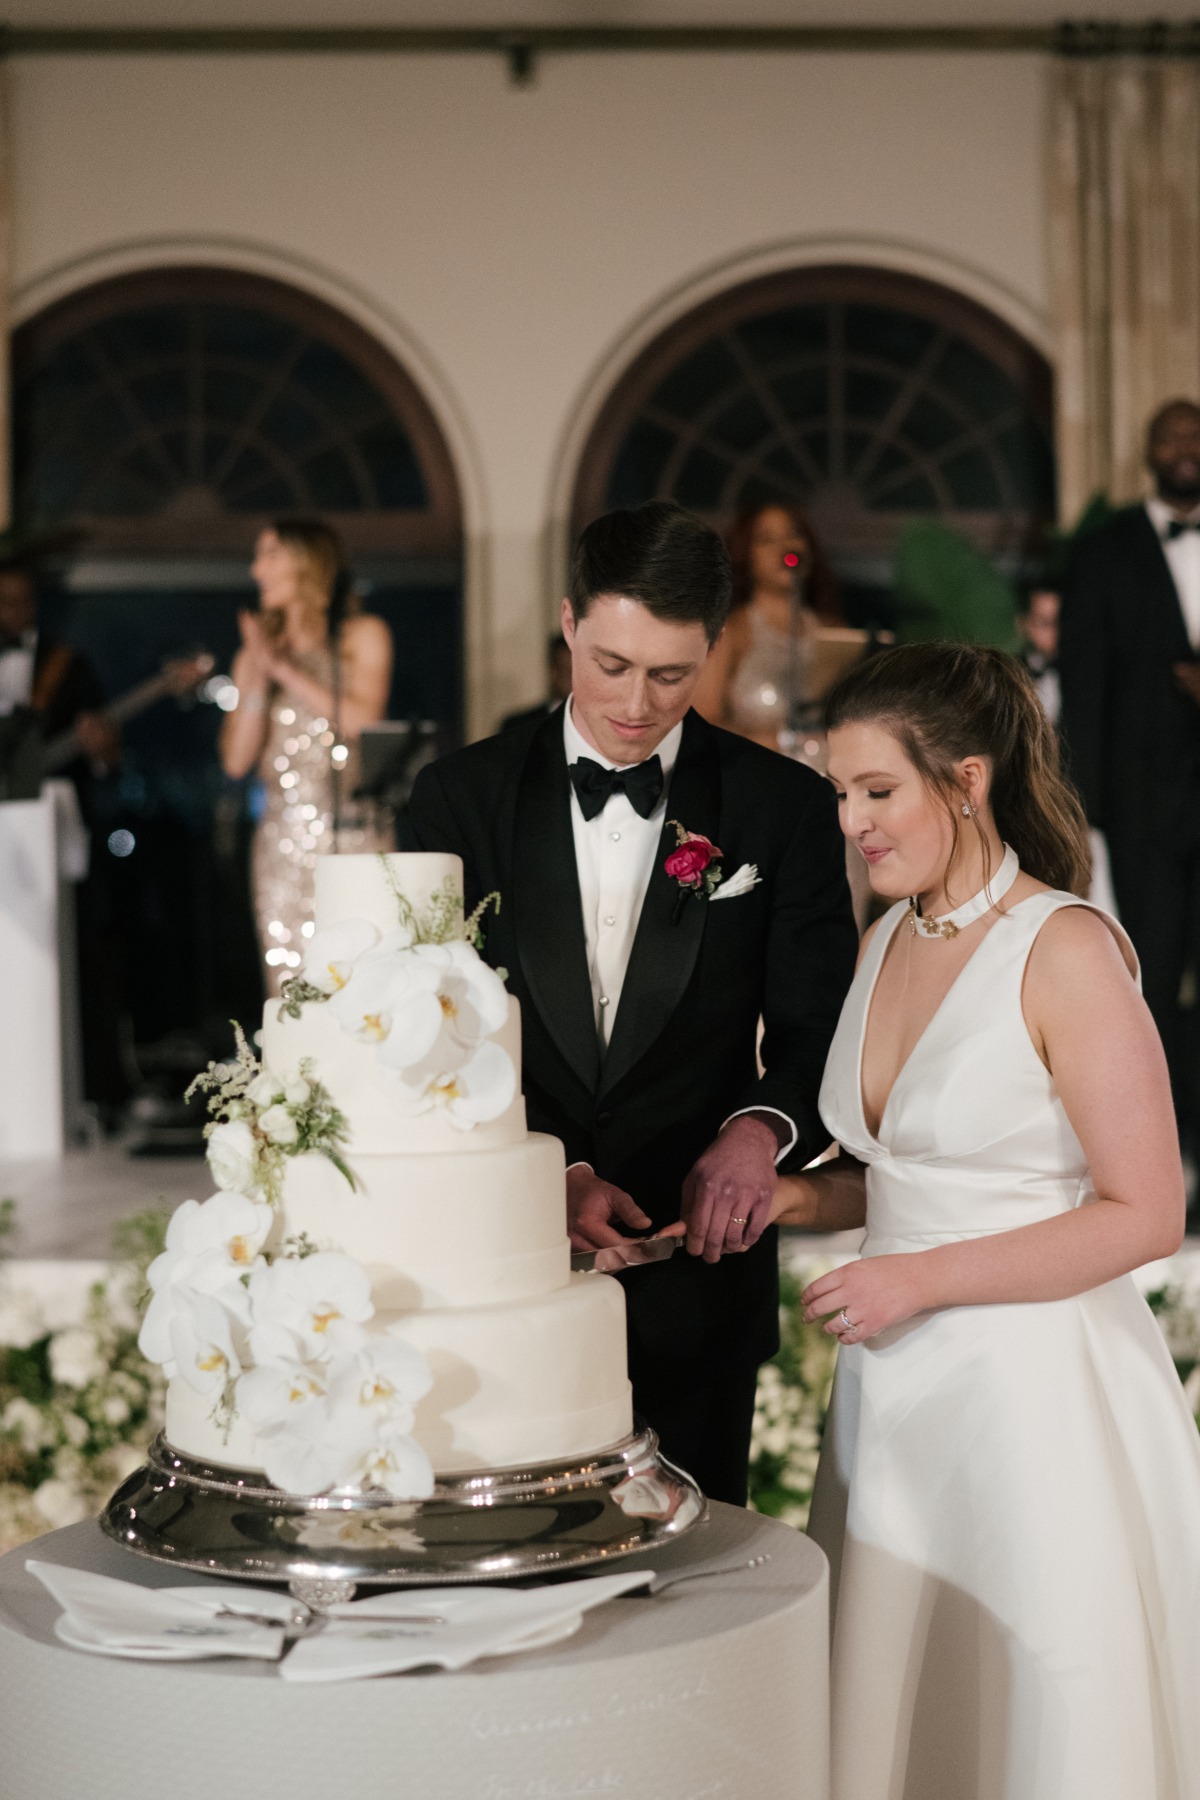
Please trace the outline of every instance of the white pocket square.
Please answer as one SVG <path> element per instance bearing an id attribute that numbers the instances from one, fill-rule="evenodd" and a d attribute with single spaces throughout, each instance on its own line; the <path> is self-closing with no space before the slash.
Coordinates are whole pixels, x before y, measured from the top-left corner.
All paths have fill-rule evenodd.
<path id="1" fill-rule="evenodd" d="M 719 884 L 710 897 L 712 901 L 739 897 L 751 891 L 761 880 L 756 865 L 747 863 L 742 865 L 733 875 Z"/>

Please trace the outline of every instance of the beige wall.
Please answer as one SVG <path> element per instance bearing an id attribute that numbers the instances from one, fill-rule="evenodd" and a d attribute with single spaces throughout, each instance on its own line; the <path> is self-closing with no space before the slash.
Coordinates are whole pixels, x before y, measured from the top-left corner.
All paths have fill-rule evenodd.
<path id="1" fill-rule="evenodd" d="M 1041 159 L 1044 70 L 1038 59 L 1010 57 L 746 57 L 569 57 L 545 62 L 532 89 L 513 89 L 493 58 L 199 58 L 18 60 L 13 66 L 14 284 L 18 319 L 83 282 L 136 266 L 201 258 L 270 272 L 309 287 L 353 313 L 403 357 L 440 416 L 459 467 L 468 515 L 472 721 L 476 729 L 534 692 L 561 564 L 561 521 L 576 448 L 607 383 L 651 331 L 721 285 L 789 262 L 852 258 L 916 270 L 960 286 L 1041 340 L 1045 292 Z"/>

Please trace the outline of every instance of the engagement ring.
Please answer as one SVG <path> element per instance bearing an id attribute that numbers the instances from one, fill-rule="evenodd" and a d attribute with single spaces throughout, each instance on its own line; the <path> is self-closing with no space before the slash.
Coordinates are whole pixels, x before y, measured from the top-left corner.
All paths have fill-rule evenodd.
<path id="1" fill-rule="evenodd" d="M 730 1221 L 731 1224 L 735 1224 L 744 1225 L 747 1221 L 747 1217 L 743 1216 L 731 1216 Z"/>
<path id="2" fill-rule="evenodd" d="M 844 1307 L 840 1312 L 840 1320 L 847 1333 L 854 1333 L 858 1327 L 850 1320 Z"/>

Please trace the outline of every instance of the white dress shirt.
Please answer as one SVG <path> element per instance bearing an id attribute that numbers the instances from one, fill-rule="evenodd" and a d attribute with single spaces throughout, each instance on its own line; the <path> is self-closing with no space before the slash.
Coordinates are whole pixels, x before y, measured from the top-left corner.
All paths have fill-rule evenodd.
<path id="1" fill-rule="evenodd" d="M 1186 531 L 1168 540 L 1169 526 L 1176 520 L 1188 525 L 1200 524 L 1200 507 L 1180 515 L 1158 497 L 1146 501 L 1147 513 L 1162 543 L 1164 553 L 1174 581 L 1189 640 L 1194 649 L 1200 649 L 1200 529 Z"/>
<path id="2" fill-rule="evenodd" d="M 643 820 L 624 793 L 612 793 L 599 814 L 586 821 L 572 785 L 571 816 L 589 973 L 598 1035 L 602 1048 L 608 1047 L 646 894 L 654 869 L 668 810 L 670 778 L 678 757 L 683 731 L 682 723 L 673 728 L 656 748 L 664 773 L 664 791 L 649 818 Z M 565 752 L 568 767 L 582 756 L 610 770 L 637 765 L 613 763 L 586 741 L 575 722 L 570 698 L 563 707 Z M 794 1120 L 772 1107 L 748 1107 L 730 1117 L 753 1112 L 781 1123 L 782 1139 L 776 1161 L 788 1154 L 799 1138 Z"/>
<path id="3" fill-rule="evenodd" d="M 0 717 L 10 715 L 16 707 L 29 705 L 32 695 L 37 639 L 36 629 L 24 632 L 20 645 L 0 650 Z"/>
<path id="4" fill-rule="evenodd" d="M 609 1042 L 644 901 L 654 867 L 666 815 L 669 779 L 677 759 L 683 730 L 681 723 L 656 748 L 664 773 L 664 791 L 648 820 L 640 817 L 624 793 L 612 793 L 601 812 L 587 821 L 572 787 L 571 815 L 589 972 L 599 1040 L 605 1049 Z M 568 767 L 582 756 L 610 769 L 634 766 L 614 763 L 592 747 L 574 723 L 572 701 L 564 706 L 564 742 Z"/>

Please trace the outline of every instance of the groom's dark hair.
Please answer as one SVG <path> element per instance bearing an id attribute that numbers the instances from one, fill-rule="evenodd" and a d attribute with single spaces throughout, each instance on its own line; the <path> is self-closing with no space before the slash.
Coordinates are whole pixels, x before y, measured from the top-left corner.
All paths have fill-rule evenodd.
<path id="1" fill-rule="evenodd" d="M 568 594 L 575 620 L 585 617 L 592 602 L 603 595 L 627 596 L 641 602 L 655 617 L 674 623 L 701 623 L 711 644 L 719 634 L 728 615 L 733 588 L 729 558 L 721 538 L 711 527 L 673 502 L 653 500 L 635 508 L 614 510 L 593 521 L 580 535 L 571 558 Z"/>

